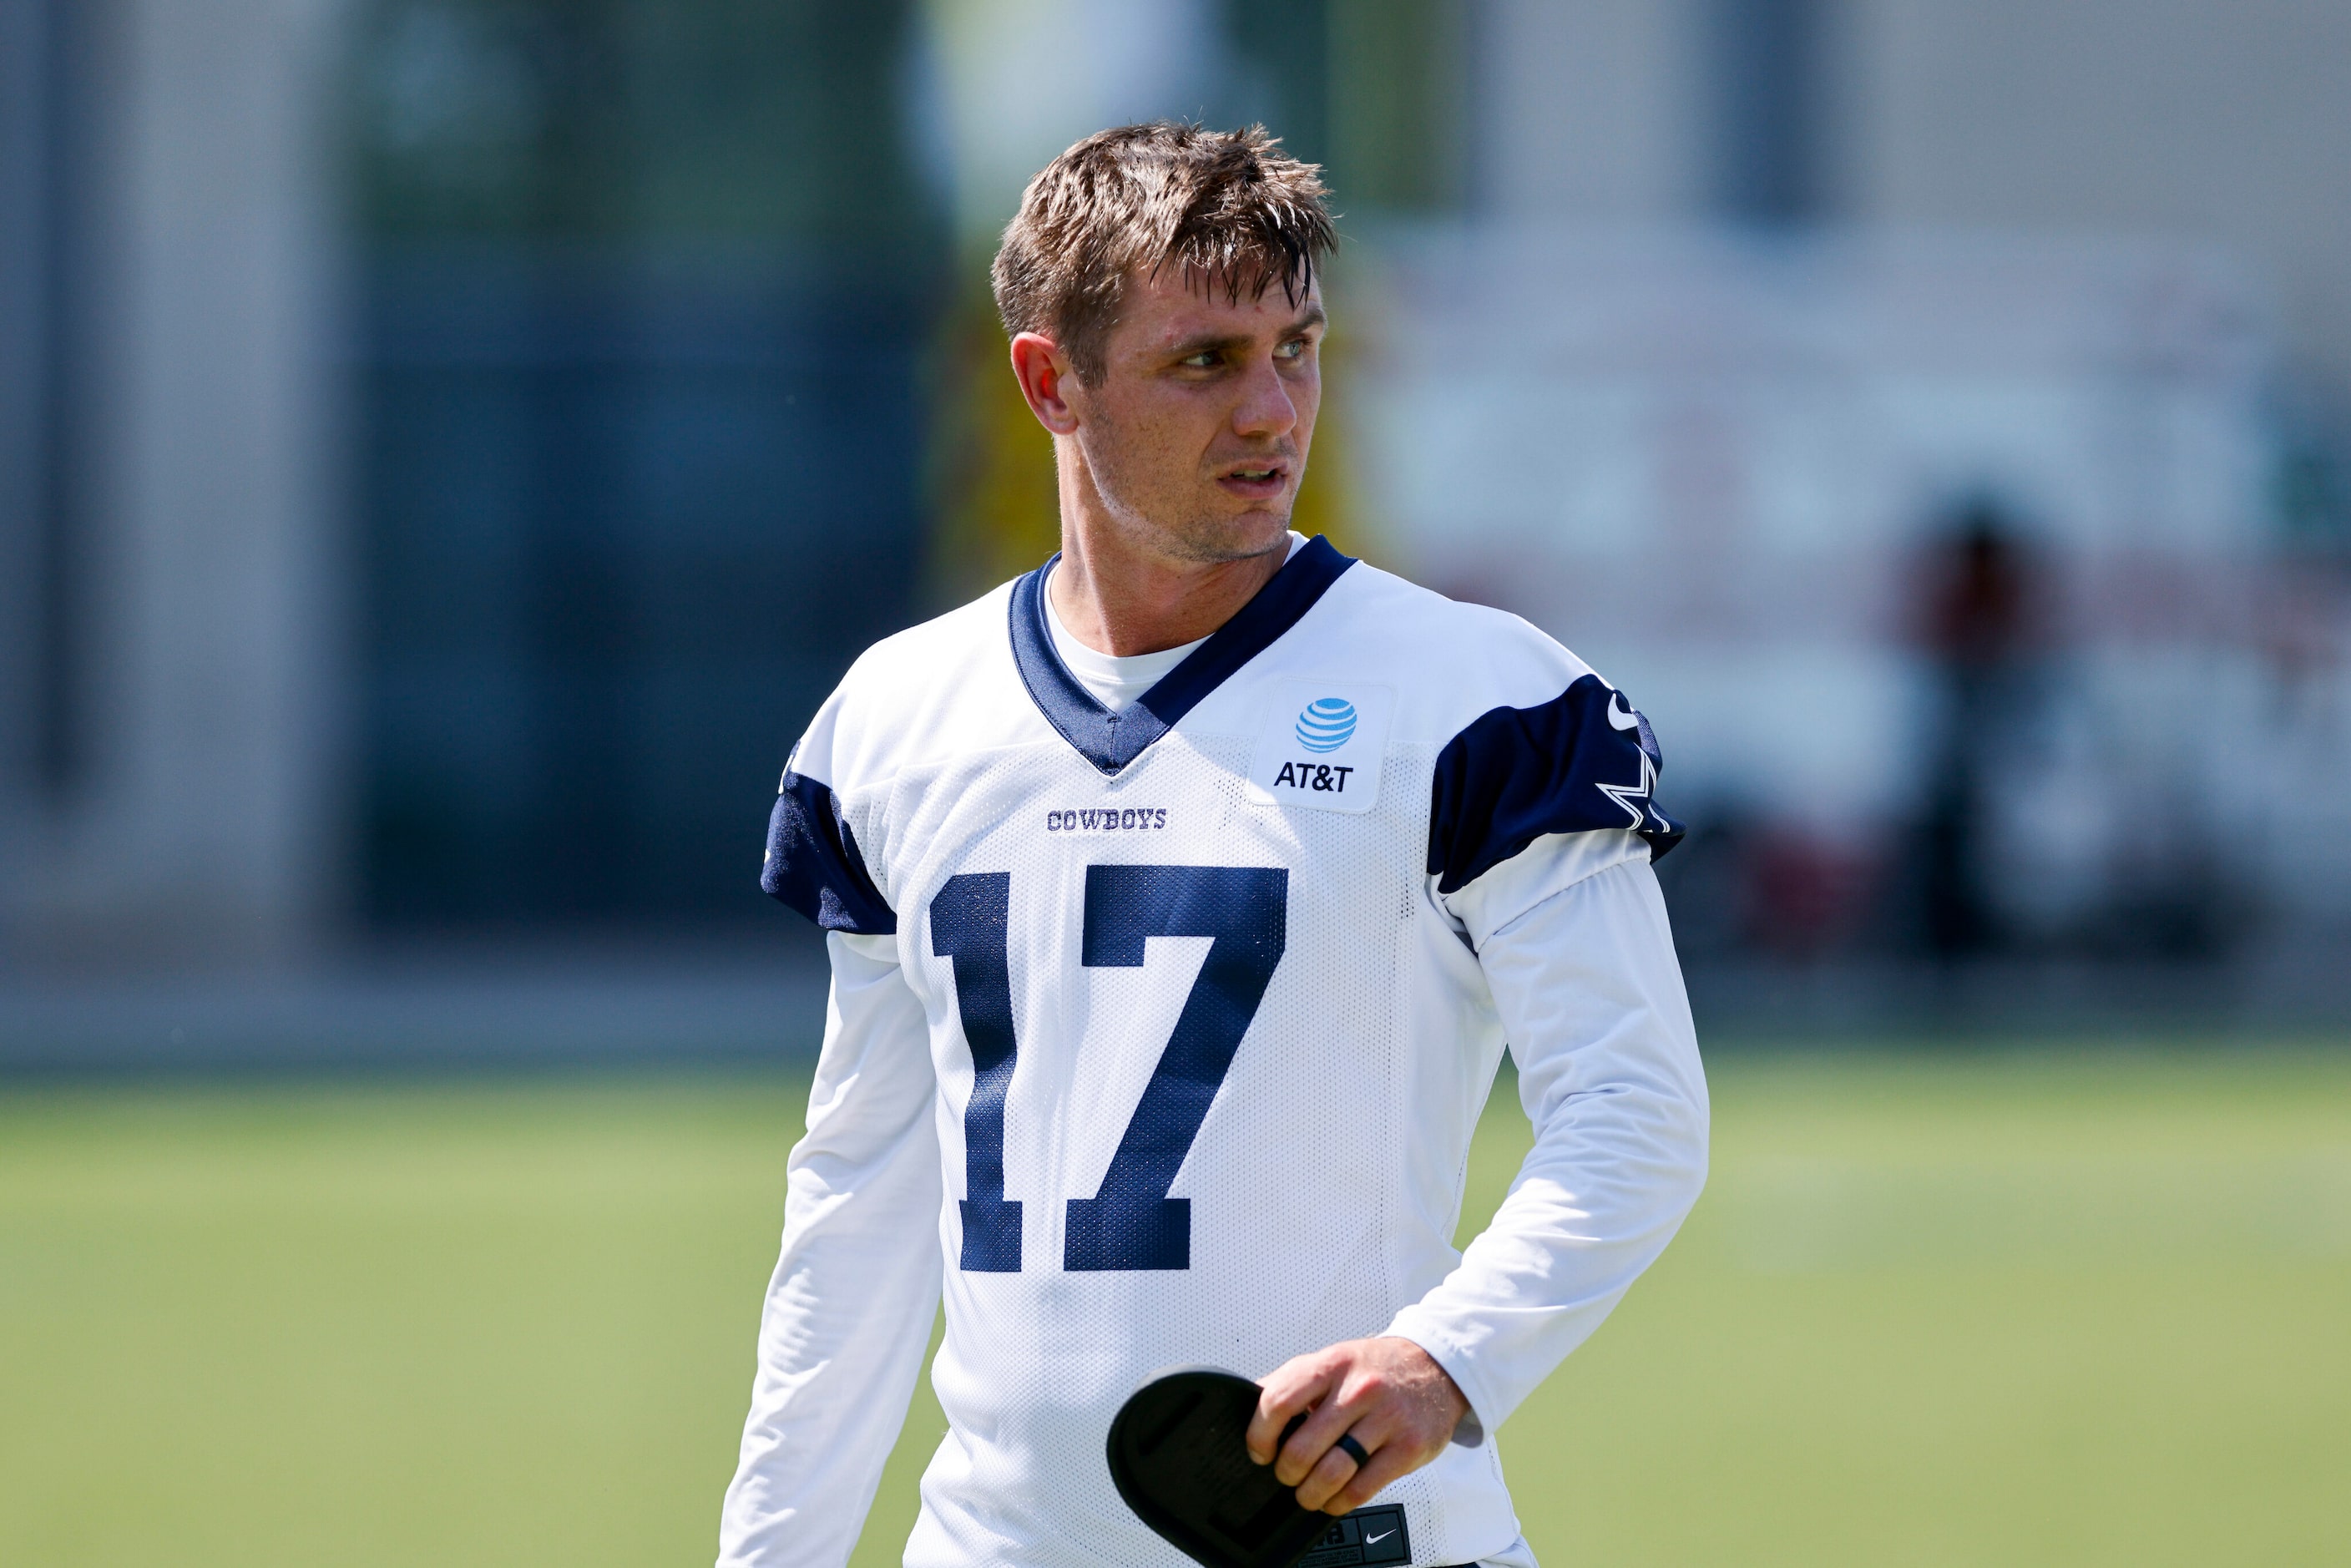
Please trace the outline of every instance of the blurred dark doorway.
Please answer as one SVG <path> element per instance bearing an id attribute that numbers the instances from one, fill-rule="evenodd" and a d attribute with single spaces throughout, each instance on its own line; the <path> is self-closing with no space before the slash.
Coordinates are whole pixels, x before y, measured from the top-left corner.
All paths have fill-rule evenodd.
<path id="1" fill-rule="evenodd" d="M 755 880 L 764 812 L 791 739 L 860 647 L 914 618 L 923 432 L 917 375 L 937 286 L 940 226 L 909 164 L 897 95 L 912 6 L 902 0 L 383 0 L 366 15 L 355 69 L 356 214 L 364 278 L 359 375 L 366 690 L 361 738 L 364 903 L 378 925 L 669 925 L 762 915 Z"/>

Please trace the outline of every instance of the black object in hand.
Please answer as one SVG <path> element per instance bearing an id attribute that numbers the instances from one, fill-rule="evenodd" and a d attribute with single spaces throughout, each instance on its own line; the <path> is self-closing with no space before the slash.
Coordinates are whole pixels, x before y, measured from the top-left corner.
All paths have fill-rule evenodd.
<path id="1" fill-rule="evenodd" d="M 1331 1517 L 1299 1506 L 1292 1489 L 1276 1479 L 1273 1467 L 1252 1462 L 1244 1440 L 1261 1391 L 1256 1383 L 1228 1372 L 1196 1367 L 1160 1374 L 1129 1397 L 1112 1424 L 1107 1446 L 1110 1472 L 1122 1498 L 1153 1530 L 1207 1568 L 1290 1568 L 1332 1529 Z M 1281 1435 L 1285 1442 L 1302 1415 Z"/>

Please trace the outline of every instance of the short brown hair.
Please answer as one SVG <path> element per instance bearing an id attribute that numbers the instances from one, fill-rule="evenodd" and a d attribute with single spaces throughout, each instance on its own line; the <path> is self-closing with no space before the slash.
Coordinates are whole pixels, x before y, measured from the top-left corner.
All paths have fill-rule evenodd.
<path id="1" fill-rule="evenodd" d="M 996 302 L 1008 334 L 1036 330 L 1056 340 L 1084 381 L 1099 382 L 1127 274 L 1178 265 L 1191 282 L 1225 287 L 1235 302 L 1245 287 L 1257 298 L 1277 281 L 1294 304 L 1311 288 L 1317 262 L 1332 248 L 1336 237 L 1319 168 L 1289 156 L 1262 126 L 1216 132 L 1194 124 L 1162 121 L 1117 127 L 1085 138 L 1057 157 L 1031 180 L 990 268 Z"/>

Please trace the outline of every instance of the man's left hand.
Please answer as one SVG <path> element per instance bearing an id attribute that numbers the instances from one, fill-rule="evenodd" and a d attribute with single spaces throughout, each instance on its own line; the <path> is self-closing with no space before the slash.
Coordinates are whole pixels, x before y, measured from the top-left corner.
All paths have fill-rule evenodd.
<path id="1" fill-rule="evenodd" d="M 1363 1505 L 1384 1487 L 1441 1454 L 1470 1406 L 1448 1374 L 1419 1345 L 1405 1338 L 1386 1336 L 1344 1342 L 1289 1361 L 1261 1382 L 1262 1392 L 1245 1439 L 1252 1460 L 1274 1463 L 1276 1479 L 1293 1488 L 1301 1507 L 1339 1516 Z M 1312 1412 L 1276 1456 L 1274 1447 L 1290 1420 L 1307 1410 Z M 1364 1452 L 1362 1461 L 1338 1444 L 1343 1435 Z"/>

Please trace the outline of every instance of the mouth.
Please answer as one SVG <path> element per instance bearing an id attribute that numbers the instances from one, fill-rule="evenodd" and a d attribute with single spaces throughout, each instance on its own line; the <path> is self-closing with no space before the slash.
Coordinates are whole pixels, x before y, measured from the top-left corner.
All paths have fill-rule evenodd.
<path id="1" fill-rule="evenodd" d="M 1290 472 L 1286 465 L 1279 462 L 1236 465 L 1228 468 L 1217 478 L 1217 485 L 1228 493 L 1239 497 L 1254 500 L 1270 499 L 1280 494 L 1287 486 Z"/>

